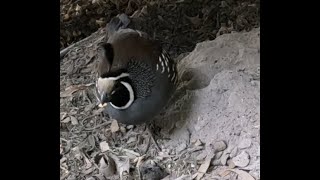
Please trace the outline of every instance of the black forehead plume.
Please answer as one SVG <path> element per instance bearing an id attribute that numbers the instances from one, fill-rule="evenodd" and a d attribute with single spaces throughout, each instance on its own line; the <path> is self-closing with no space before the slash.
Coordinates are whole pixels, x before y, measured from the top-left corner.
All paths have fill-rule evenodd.
<path id="1" fill-rule="evenodd" d="M 111 44 L 109 43 L 103 43 L 101 46 L 103 47 L 105 51 L 105 55 L 107 59 L 109 61 L 110 67 L 113 63 L 114 53 L 114 50 Z"/>

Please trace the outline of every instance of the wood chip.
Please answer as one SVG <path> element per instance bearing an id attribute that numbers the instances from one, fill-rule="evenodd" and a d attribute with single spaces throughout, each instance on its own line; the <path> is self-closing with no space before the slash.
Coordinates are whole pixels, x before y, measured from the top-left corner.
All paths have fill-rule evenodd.
<path id="1" fill-rule="evenodd" d="M 84 84 L 78 85 L 73 85 L 66 88 L 64 92 L 60 93 L 60 97 L 68 97 L 72 96 L 73 93 L 77 91 L 85 89 L 90 86 L 94 85 L 94 83 L 90 83 L 88 84 L 82 85 Z"/>
<path id="2" fill-rule="evenodd" d="M 111 128 L 110 126 L 111 130 L 112 133 L 119 131 L 119 129 L 120 129 L 117 121 L 115 120 L 113 120 L 111 124 Z"/>
<path id="3" fill-rule="evenodd" d="M 217 141 L 219 142 L 215 142 L 213 145 L 215 151 L 217 152 L 224 151 L 227 147 L 226 143 L 223 141 Z"/>
<path id="4" fill-rule="evenodd" d="M 201 146 L 202 144 L 202 143 L 198 138 L 194 145 L 197 146 Z"/>
<path id="5" fill-rule="evenodd" d="M 78 124 L 78 120 L 73 116 L 70 116 L 71 124 L 73 125 L 77 125 Z"/>
<path id="6" fill-rule="evenodd" d="M 135 152 L 132 150 L 127 149 L 123 149 L 123 151 L 124 151 L 131 154 L 137 156 L 135 157 L 140 157 L 140 154 L 136 152 Z"/>
<path id="7" fill-rule="evenodd" d="M 250 147 L 252 142 L 251 139 L 243 139 L 239 144 L 239 146 L 238 144 L 239 149 L 243 149 L 248 148 Z"/>
<path id="8" fill-rule="evenodd" d="M 227 169 L 221 173 L 220 174 L 221 177 L 223 177 L 229 174 L 230 172 L 234 172 L 234 173 L 238 174 L 238 176 L 240 180 L 255 180 L 255 178 L 253 177 L 248 173 L 244 171 L 237 169 Z"/>
<path id="9" fill-rule="evenodd" d="M 201 165 L 198 170 L 198 174 L 196 178 L 196 180 L 200 180 L 204 175 L 207 171 L 208 167 L 209 168 L 212 157 L 213 158 L 212 154 L 211 156 L 207 156 L 205 160 Z"/>
<path id="10" fill-rule="evenodd" d="M 233 158 L 232 159 L 232 160 L 236 166 L 241 167 L 246 167 L 250 162 L 250 158 L 249 154 L 244 151 L 243 150 L 240 154 Z"/>
<path id="11" fill-rule="evenodd" d="M 71 121 L 71 118 L 69 117 L 67 117 L 60 122 L 65 123 L 67 123 Z"/>
<path id="12" fill-rule="evenodd" d="M 99 162 L 99 172 L 103 174 L 105 177 L 109 177 L 113 175 L 114 173 L 115 175 L 116 169 L 115 162 L 110 158 L 106 155 L 102 156 Z"/>
<path id="13" fill-rule="evenodd" d="M 110 148 L 107 142 L 105 141 L 104 141 L 100 143 L 100 148 L 101 152 L 105 152 L 109 150 L 110 150 Z"/>
<path id="14" fill-rule="evenodd" d="M 129 173 L 130 166 L 130 162 L 128 157 L 126 156 L 118 156 L 111 154 L 110 155 L 110 156 L 114 161 L 117 167 L 118 173 L 119 171 L 120 179 L 122 180 L 124 176 L 128 173 Z"/>

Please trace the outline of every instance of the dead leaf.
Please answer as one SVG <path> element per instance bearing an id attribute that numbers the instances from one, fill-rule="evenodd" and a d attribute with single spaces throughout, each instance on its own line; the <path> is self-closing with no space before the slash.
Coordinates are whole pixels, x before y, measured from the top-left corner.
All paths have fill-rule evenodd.
<path id="1" fill-rule="evenodd" d="M 100 146 L 101 152 L 105 152 L 109 150 L 110 150 L 110 148 L 107 142 L 105 141 L 104 141 L 100 143 Z"/>
<path id="2" fill-rule="evenodd" d="M 67 114 L 66 112 L 62 112 L 61 114 L 60 112 L 60 117 L 61 115 L 60 120 L 66 119 L 64 118 L 68 115 Z"/>
<path id="3" fill-rule="evenodd" d="M 209 168 L 212 157 L 213 158 L 212 154 L 211 156 L 207 156 L 205 160 L 201 165 L 198 170 L 198 174 L 196 178 L 198 180 L 200 180 L 204 175 L 207 171 L 208 167 Z"/>
<path id="4" fill-rule="evenodd" d="M 88 144 L 90 145 L 90 149 L 87 150 L 90 151 L 94 149 L 95 147 L 95 140 L 93 135 L 89 135 L 87 141 L 88 139 Z"/>
<path id="5" fill-rule="evenodd" d="M 90 177 L 87 179 L 85 180 L 105 180 L 107 179 L 103 176 L 105 175 L 99 174 L 95 174 L 97 175 L 92 175 L 94 176 Z"/>
<path id="6" fill-rule="evenodd" d="M 120 129 L 121 133 L 125 134 L 126 132 L 126 128 L 124 127 L 120 127 Z"/>
<path id="7" fill-rule="evenodd" d="M 81 7 L 77 4 L 75 9 L 76 11 L 80 11 L 81 9 Z"/>
<path id="8" fill-rule="evenodd" d="M 65 22 L 66 21 L 69 20 L 70 17 L 69 14 L 65 14 L 64 17 Z"/>
<path id="9" fill-rule="evenodd" d="M 111 128 L 110 126 L 111 130 L 112 133 L 119 131 L 119 129 L 120 129 L 118 124 L 116 120 L 113 120 L 111 124 Z"/>
<path id="10" fill-rule="evenodd" d="M 199 15 L 198 15 L 194 17 L 190 17 L 186 15 L 185 15 L 191 22 L 193 24 L 196 26 L 199 26 L 201 22 L 201 18 L 199 18 Z"/>
<path id="11" fill-rule="evenodd" d="M 124 152 L 125 150 L 125 152 L 135 156 L 136 157 L 140 157 L 140 154 L 136 152 L 135 152 L 132 150 L 127 149 L 123 149 Z M 133 159 L 134 159 L 134 158 L 133 157 Z"/>
<path id="12" fill-rule="evenodd" d="M 145 159 L 146 154 L 144 155 L 139 157 L 134 160 L 134 162 L 137 162 L 136 167 L 140 167 L 142 162 L 143 162 L 144 157 Z"/>
<path id="13" fill-rule="evenodd" d="M 194 179 L 198 176 L 198 173 L 196 173 L 192 175 L 191 178 Z"/>
<path id="14" fill-rule="evenodd" d="M 191 178 L 193 178 L 189 175 L 183 175 L 179 177 L 174 180 L 187 180 Z"/>
<path id="15" fill-rule="evenodd" d="M 60 122 L 65 123 L 67 123 L 71 121 L 71 118 L 69 117 L 67 117 Z"/>
<path id="16" fill-rule="evenodd" d="M 242 180 L 255 180 L 255 178 L 253 177 L 248 173 L 242 170 L 236 169 L 226 169 L 225 171 L 220 174 L 220 176 L 224 177 L 225 176 L 229 174 L 229 172 L 233 172 L 237 174 L 238 174 L 239 179 Z"/>
<path id="17" fill-rule="evenodd" d="M 73 125 L 77 125 L 78 124 L 78 120 L 73 116 L 70 116 L 71 124 Z"/>
<path id="18" fill-rule="evenodd" d="M 129 158 L 126 156 L 119 156 L 119 157 L 115 155 L 111 154 L 110 155 L 110 156 L 114 161 L 117 167 L 118 172 L 120 176 L 120 179 L 122 180 L 124 175 L 129 173 L 130 163 Z"/>
<path id="19" fill-rule="evenodd" d="M 105 177 L 109 177 L 115 174 L 116 171 L 115 162 L 110 158 L 106 155 L 102 156 L 99 162 L 99 173 L 103 174 Z"/>
<path id="20" fill-rule="evenodd" d="M 67 159 L 68 158 L 64 157 L 60 159 L 60 164 L 63 164 Z"/>
<path id="21" fill-rule="evenodd" d="M 88 169 L 92 167 L 92 164 L 85 154 L 81 152 L 82 156 L 84 159 L 86 163 L 85 168 L 86 169 Z"/>
<path id="22" fill-rule="evenodd" d="M 92 173 L 95 169 L 95 167 L 90 167 L 92 168 L 82 170 L 81 173 L 85 175 Z"/>
<path id="23" fill-rule="evenodd" d="M 79 90 L 81 90 L 85 89 L 90 86 L 94 85 L 94 83 L 88 83 L 90 84 L 80 85 L 73 85 L 66 88 L 64 92 L 60 93 L 60 97 L 68 97 L 72 96 L 73 93 Z"/>
<path id="24" fill-rule="evenodd" d="M 197 146 L 201 146 L 202 144 L 202 143 L 198 138 L 194 145 Z"/>
<path id="25" fill-rule="evenodd" d="M 102 113 L 105 109 L 104 108 L 100 108 L 98 109 L 93 111 L 93 115 L 98 115 Z"/>

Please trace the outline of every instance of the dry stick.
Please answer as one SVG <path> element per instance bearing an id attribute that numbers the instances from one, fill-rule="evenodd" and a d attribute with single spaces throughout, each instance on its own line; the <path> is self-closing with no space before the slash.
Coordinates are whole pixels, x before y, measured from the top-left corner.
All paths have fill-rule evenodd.
<path id="1" fill-rule="evenodd" d="M 83 42 L 91 38 L 93 34 L 97 34 L 100 32 L 98 31 L 89 36 L 75 43 L 60 51 L 60 60 L 62 60 L 65 55 L 70 51 L 70 49 L 76 46 L 77 46 Z M 101 37 L 93 43 L 93 44 L 104 38 L 104 36 Z"/>
<path id="2" fill-rule="evenodd" d="M 84 131 L 91 131 L 95 129 L 99 128 L 106 125 L 110 124 L 112 122 L 107 121 L 107 122 L 101 124 L 96 126 L 97 127 L 89 128 L 85 128 Z"/>
<path id="3" fill-rule="evenodd" d="M 155 144 L 156 149 L 160 152 L 161 150 L 154 138 L 151 130 L 147 124 L 146 127 L 147 125 L 147 130 L 149 134 L 149 136 L 154 144 Z"/>

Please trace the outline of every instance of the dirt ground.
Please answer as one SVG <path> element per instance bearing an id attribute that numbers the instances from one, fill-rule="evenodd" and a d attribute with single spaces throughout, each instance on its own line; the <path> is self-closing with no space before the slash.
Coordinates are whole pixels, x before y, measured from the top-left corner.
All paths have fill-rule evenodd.
<path id="1" fill-rule="evenodd" d="M 61 0 L 61 49 L 88 37 L 70 49 L 61 61 L 60 76 L 60 141 L 61 145 L 60 172 L 61 179 L 111 179 L 178 179 L 248 179 L 260 179 L 260 97 L 259 53 L 259 29 L 255 29 L 259 24 L 259 1 L 242 0 L 216 1 L 140 1 L 136 0 L 108 1 L 99 0 L 93 1 L 85 1 Z M 134 18 L 134 28 L 147 32 L 163 42 L 163 46 L 179 64 L 181 84 L 172 102 L 154 121 L 152 130 L 160 150 L 155 145 L 144 125 L 136 126 L 126 126 L 108 118 L 96 105 L 96 100 L 93 94 L 95 75 L 93 71 L 95 56 L 95 45 L 102 40 L 105 22 L 120 12 L 125 12 Z M 244 34 L 233 33 L 242 30 Z M 215 41 L 202 41 L 215 39 Z"/>

